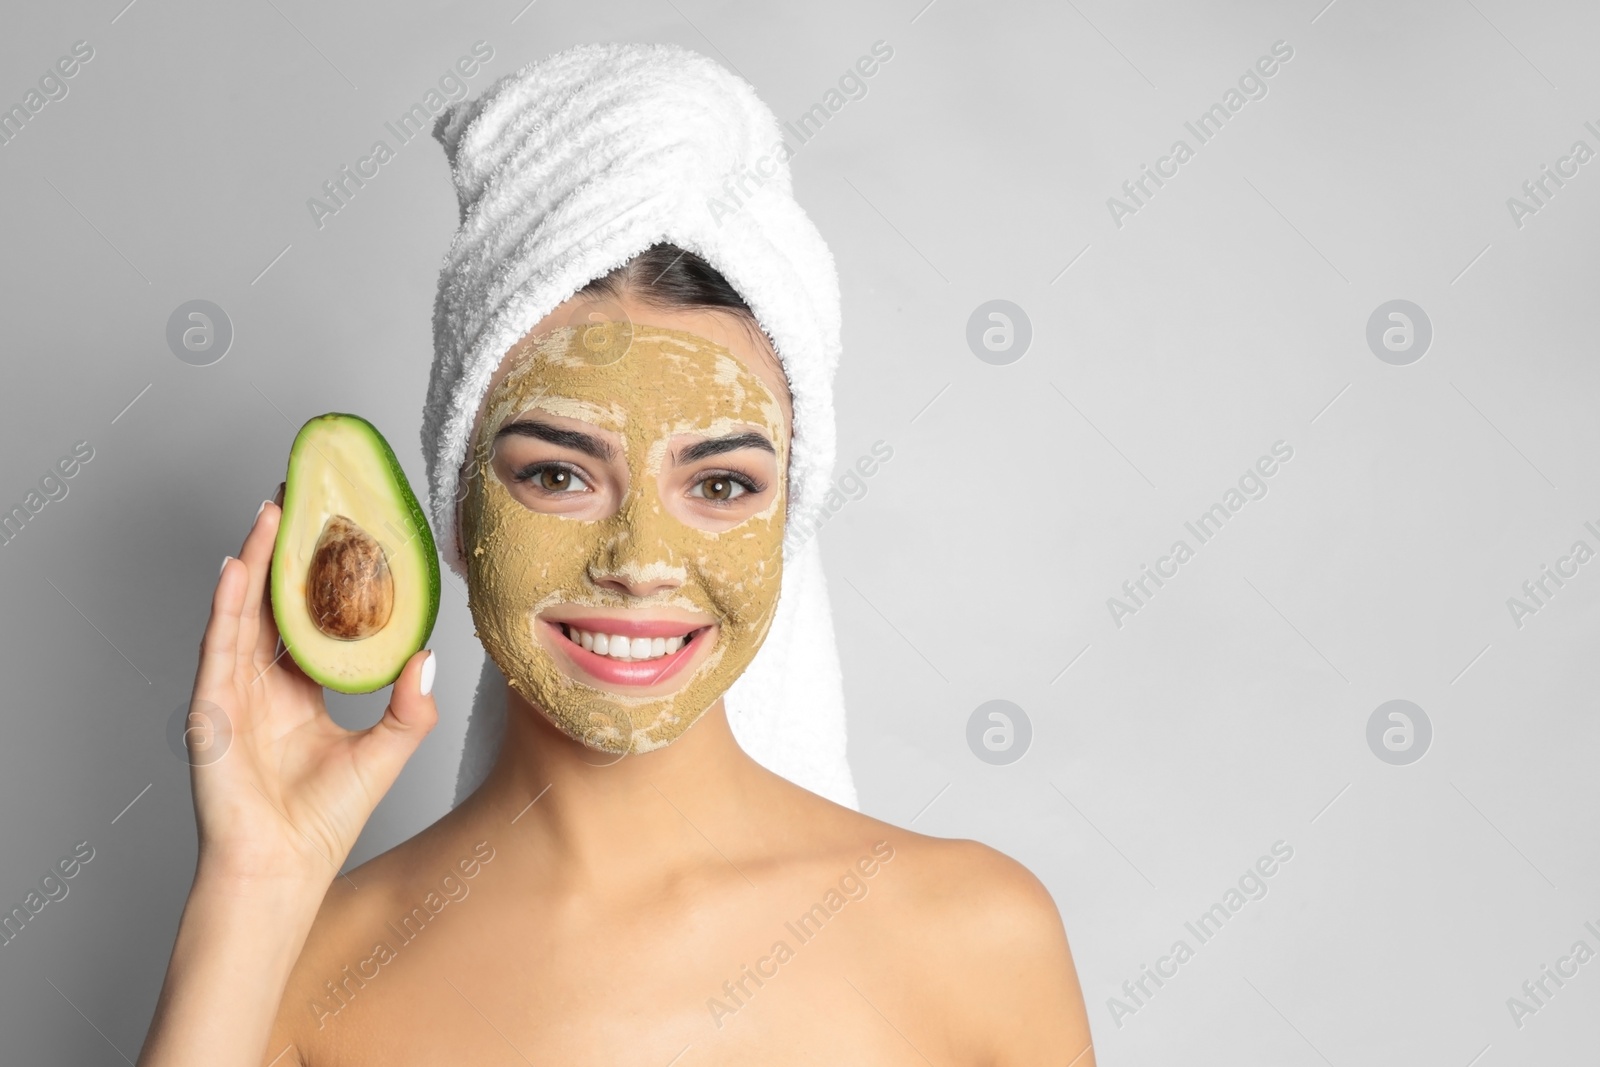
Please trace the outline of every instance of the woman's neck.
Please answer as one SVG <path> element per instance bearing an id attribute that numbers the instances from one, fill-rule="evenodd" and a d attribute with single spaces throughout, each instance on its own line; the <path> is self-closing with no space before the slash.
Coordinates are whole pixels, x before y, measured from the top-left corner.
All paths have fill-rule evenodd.
<path id="1" fill-rule="evenodd" d="M 598 885 L 660 884 L 664 876 L 712 863 L 730 863 L 725 852 L 754 843 L 748 812 L 759 809 L 755 795 L 769 791 L 781 781 L 750 758 L 733 737 L 721 698 L 671 744 L 647 754 L 622 756 L 591 748 L 566 736 L 515 690 L 508 689 L 506 733 L 493 769 L 469 802 L 474 823 L 507 822 L 500 835 L 519 844 L 506 851 L 529 861 L 528 876 L 579 890 Z"/>

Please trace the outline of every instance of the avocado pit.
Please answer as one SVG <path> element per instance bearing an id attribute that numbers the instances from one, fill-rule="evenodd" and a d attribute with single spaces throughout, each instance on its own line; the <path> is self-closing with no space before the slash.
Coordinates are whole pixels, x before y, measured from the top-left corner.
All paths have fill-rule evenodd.
<path id="1" fill-rule="evenodd" d="M 328 637 L 345 641 L 361 640 L 379 632 L 388 623 L 394 607 L 394 580 L 381 545 L 357 524 L 341 514 L 329 517 L 316 543 L 306 578 L 307 610 L 316 629 Z"/>

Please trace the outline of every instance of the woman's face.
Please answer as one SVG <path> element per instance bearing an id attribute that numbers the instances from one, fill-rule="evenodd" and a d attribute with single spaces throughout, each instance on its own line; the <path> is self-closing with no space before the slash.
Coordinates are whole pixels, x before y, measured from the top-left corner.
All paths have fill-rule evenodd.
<path id="1" fill-rule="evenodd" d="M 711 707 L 754 657 L 772 621 L 780 584 L 790 418 L 780 368 L 731 315 L 713 312 L 666 312 L 606 300 L 602 317 L 558 308 L 558 325 L 541 324 L 508 353 L 489 391 L 476 433 L 460 516 L 471 608 L 480 639 L 514 688 L 569 736 L 609 752 L 644 752 L 670 743 Z"/>

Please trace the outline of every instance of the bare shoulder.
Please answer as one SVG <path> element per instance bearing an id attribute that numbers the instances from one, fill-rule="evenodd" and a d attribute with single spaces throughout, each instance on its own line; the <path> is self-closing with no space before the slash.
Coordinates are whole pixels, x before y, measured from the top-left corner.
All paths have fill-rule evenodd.
<path id="1" fill-rule="evenodd" d="M 950 1046 L 963 1050 L 969 1062 L 1003 1065 L 1046 1063 L 1094 1067 L 1086 1013 L 1061 914 L 1047 887 L 1022 864 L 994 848 L 973 840 L 929 837 L 851 811 L 838 824 L 857 851 L 874 858 L 871 892 L 880 897 L 872 937 L 875 953 L 896 961 L 895 969 L 920 985 L 919 997 L 941 1013 Z"/>
<path id="2" fill-rule="evenodd" d="M 855 852 L 876 859 L 874 865 L 886 873 L 874 890 L 896 897 L 895 920 L 920 929 L 934 923 L 953 951 L 966 942 L 993 946 L 998 938 L 1029 946 L 1049 945 L 1066 952 L 1065 934 L 1057 906 L 1043 883 L 1022 864 L 994 848 L 973 840 L 938 838 L 917 833 L 812 796 L 818 810 L 810 817 L 839 863 Z"/>
<path id="3" fill-rule="evenodd" d="M 1063 921 L 1053 898 L 1040 879 L 1019 862 L 989 846 L 973 840 L 936 838 L 890 827 L 899 874 L 893 883 L 900 923 L 924 938 L 953 964 L 965 966 L 996 964 L 1003 969 L 1031 963 L 1058 978 L 1072 971 Z"/>
<path id="4" fill-rule="evenodd" d="M 374 934 L 398 916 L 410 914 L 421 900 L 430 906 L 417 912 L 425 922 L 433 899 L 447 904 L 450 892 L 449 878 L 441 885 L 440 870 L 461 881 L 475 877 L 476 869 L 493 853 L 463 851 L 445 817 L 406 841 L 333 879 L 284 990 L 267 1056 L 282 1055 L 272 1067 L 314 1067 L 329 1024 L 364 981 L 374 976 L 362 970 L 380 965 L 385 961 L 374 958 Z M 361 1027 L 341 1022 L 340 1030 L 348 1033 Z"/>
<path id="5" fill-rule="evenodd" d="M 1094 1067 L 1086 1010 L 1059 908 L 1042 881 L 1019 862 L 993 848 L 973 840 L 933 838 L 901 831 L 902 880 L 906 883 L 902 936 L 922 938 L 941 1001 L 961 1007 L 951 1015 L 952 1043 L 968 1049 L 974 1061 L 996 1065 L 1053 1064 Z"/>

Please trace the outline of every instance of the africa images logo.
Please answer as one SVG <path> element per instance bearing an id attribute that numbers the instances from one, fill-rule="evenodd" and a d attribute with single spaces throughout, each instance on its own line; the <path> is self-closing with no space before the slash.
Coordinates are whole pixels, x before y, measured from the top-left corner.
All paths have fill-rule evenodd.
<path id="1" fill-rule="evenodd" d="M 455 101 L 465 98 L 468 90 L 466 80 L 476 75 L 494 55 L 494 48 L 482 39 L 472 45 L 470 55 L 463 55 L 437 79 L 437 88 L 428 86 L 420 102 L 415 102 L 393 122 L 385 122 L 384 126 L 397 143 L 395 148 L 382 138 L 375 141 L 366 155 L 356 160 L 353 170 L 349 164 L 341 165 L 334 177 L 324 182 L 321 189 L 327 200 L 313 196 L 305 201 L 310 216 L 318 231 L 324 229 L 326 218 L 342 211 L 367 182 L 379 175 L 381 167 L 397 157 L 396 147 L 402 147 L 431 130 L 435 116 L 443 110 L 448 100 Z"/>
<path id="2" fill-rule="evenodd" d="M 1106 204 L 1112 223 L 1121 230 L 1125 217 L 1137 214 L 1161 187 L 1180 173 L 1180 168 L 1196 156 L 1197 150 L 1221 133 L 1226 124 L 1251 101 L 1264 99 L 1269 91 L 1266 79 L 1273 77 L 1294 55 L 1294 48 L 1281 39 L 1272 44 L 1269 55 L 1263 55 L 1237 79 L 1237 88 L 1230 86 L 1222 95 L 1221 101 L 1213 104 L 1192 121 L 1185 121 L 1184 126 L 1197 144 L 1192 146 L 1183 138 L 1176 139 L 1170 147 L 1169 153 L 1158 158 L 1153 169 L 1147 164 L 1141 164 L 1140 176 L 1123 182 L 1122 191 L 1126 199 L 1113 196 L 1107 198 Z"/>

